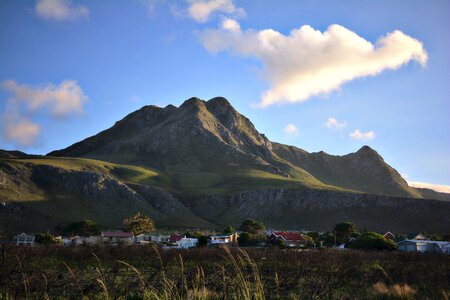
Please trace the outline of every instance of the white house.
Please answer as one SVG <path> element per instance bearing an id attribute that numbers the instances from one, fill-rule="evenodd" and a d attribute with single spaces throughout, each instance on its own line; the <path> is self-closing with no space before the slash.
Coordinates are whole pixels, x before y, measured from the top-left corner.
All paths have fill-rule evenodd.
<path id="1" fill-rule="evenodd" d="M 236 232 L 231 234 L 212 235 L 210 238 L 210 245 L 232 244 L 237 244 L 237 241 L 239 236 Z"/>
<path id="2" fill-rule="evenodd" d="M 17 245 L 34 245 L 35 235 L 23 233 L 22 233 L 15 236 L 16 244 Z"/>
<path id="3" fill-rule="evenodd" d="M 132 244 L 133 240 L 133 234 L 129 232 L 112 231 L 108 231 L 106 232 L 102 232 L 101 235 L 102 238 L 104 243 L 111 245 L 123 245 Z"/>
<path id="4" fill-rule="evenodd" d="M 450 254 L 450 242 L 445 242 L 445 244 L 444 244 L 440 247 L 441 253 L 448 254 Z"/>
<path id="5" fill-rule="evenodd" d="M 398 250 L 400 251 L 413 252 L 419 252 L 423 253 L 428 252 L 436 253 L 443 252 L 441 248 L 446 246 L 449 242 L 436 241 L 428 240 L 404 240 L 400 242 L 398 242 Z"/>
<path id="6" fill-rule="evenodd" d="M 178 241 L 176 242 L 179 247 L 182 248 L 186 249 L 189 248 L 196 247 L 198 243 L 198 239 L 196 238 L 189 238 L 183 237 Z"/>
<path id="7" fill-rule="evenodd" d="M 166 235 L 154 234 L 150 234 L 148 237 L 149 241 L 153 243 L 160 244 L 158 243 L 168 242 L 170 237 L 171 236 Z"/>

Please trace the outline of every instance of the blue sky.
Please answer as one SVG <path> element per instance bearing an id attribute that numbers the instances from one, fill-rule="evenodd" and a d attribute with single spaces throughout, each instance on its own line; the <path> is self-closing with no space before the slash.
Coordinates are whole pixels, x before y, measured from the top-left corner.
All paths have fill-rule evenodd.
<path id="1" fill-rule="evenodd" d="M 71 1 L 64 0 L 14 1 L 2 0 L 0 4 L 0 99 L 1 131 L 0 148 L 43 154 L 55 149 L 60 149 L 109 127 L 129 113 L 145 105 L 181 104 L 185 99 L 194 96 L 207 99 L 217 96 L 225 96 L 236 109 L 252 120 L 258 130 L 274 141 L 294 145 L 309 151 L 323 151 L 339 155 L 357 151 L 362 146 L 367 144 L 376 150 L 409 181 L 446 185 L 450 185 L 450 86 L 447 81 L 450 76 L 450 1 L 234 1 L 228 0 L 178 1 L 148 0 L 124 1 Z M 295 38 L 290 35 L 291 30 L 298 29 L 308 24 L 316 34 L 306 28 Z M 383 37 L 389 37 L 392 45 L 383 47 Z M 320 46 L 304 44 L 316 37 Z M 261 39 L 263 33 L 272 33 L 267 39 Z M 335 82 L 346 71 L 348 76 Z M 388 35 L 398 29 L 402 34 Z M 273 95 L 264 97 L 271 90 Z"/>

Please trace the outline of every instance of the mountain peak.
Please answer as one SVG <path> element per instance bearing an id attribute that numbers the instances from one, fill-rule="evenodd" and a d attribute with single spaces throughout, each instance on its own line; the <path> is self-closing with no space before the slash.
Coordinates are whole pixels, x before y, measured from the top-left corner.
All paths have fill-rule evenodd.
<path id="1" fill-rule="evenodd" d="M 379 156 L 378 152 L 377 152 L 373 149 L 370 147 L 366 145 L 365 145 L 359 149 L 356 153 L 360 154 L 364 154 L 373 155 Z"/>
<path id="2" fill-rule="evenodd" d="M 202 100 L 196 97 L 191 97 L 183 102 L 183 104 L 178 108 L 182 109 L 187 107 L 191 107 L 195 106 L 199 107 L 203 107 L 205 106 L 205 102 Z"/>
<path id="3" fill-rule="evenodd" d="M 215 97 L 208 100 L 207 103 L 211 105 L 217 105 L 228 106 L 232 107 L 231 106 L 230 102 L 224 97 L 222 97 L 218 96 L 220 97 Z"/>

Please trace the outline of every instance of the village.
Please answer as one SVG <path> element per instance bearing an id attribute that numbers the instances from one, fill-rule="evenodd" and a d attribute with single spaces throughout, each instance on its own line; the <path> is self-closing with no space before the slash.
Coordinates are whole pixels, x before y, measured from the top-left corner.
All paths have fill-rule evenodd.
<path id="1" fill-rule="evenodd" d="M 24 246 L 49 245 L 49 244 L 69 247 L 78 246 L 143 246 L 148 245 L 157 246 L 163 249 L 191 249 L 199 247 L 218 247 L 223 246 L 265 248 L 276 247 L 284 249 L 306 250 L 330 248 L 340 250 L 352 249 L 369 250 L 395 250 L 409 252 L 450 254 L 450 243 L 447 236 L 441 237 L 437 235 L 428 235 L 424 233 L 396 234 L 389 231 L 384 233 L 366 232 L 359 232 L 354 224 L 350 222 L 344 222 L 336 225 L 333 231 L 327 232 L 317 232 L 307 231 L 266 229 L 262 223 L 250 219 L 244 221 L 238 231 L 230 226 L 220 233 L 215 230 L 189 230 L 182 233 L 178 231 L 162 231 L 152 230 L 145 233 L 145 226 L 138 232 L 119 230 L 109 230 L 101 231 L 97 234 L 73 235 L 63 235 L 55 236 L 48 232 L 36 234 L 22 233 L 15 236 L 9 243 Z"/>

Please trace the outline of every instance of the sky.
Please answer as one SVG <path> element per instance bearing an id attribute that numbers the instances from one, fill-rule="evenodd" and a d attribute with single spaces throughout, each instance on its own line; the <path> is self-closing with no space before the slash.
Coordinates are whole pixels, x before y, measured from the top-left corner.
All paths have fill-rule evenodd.
<path id="1" fill-rule="evenodd" d="M 372 147 L 412 185 L 429 187 L 450 193 L 450 86 L 448 82 L 450 75 L 450 1 L 370 1 L 366 0 L 350 1 L 309 1 L 170 0 L 94 1 L 44 0 L 27 1 L 1 0 L 0 5 L 0 149 L 16 149 L 35 154 L 43 154 L 65 147 L 108 128 L 126 115 L 145 105 L 179 105 L 185 100 L 194 96 L 207 100 L 217 96 L 225 96 L 235 108 L 250 119 L 259 131 L 271 140 L 299 147 L 311 152 L 323 151 L 336 155 L 355 152 L 364 145 Z"/>

